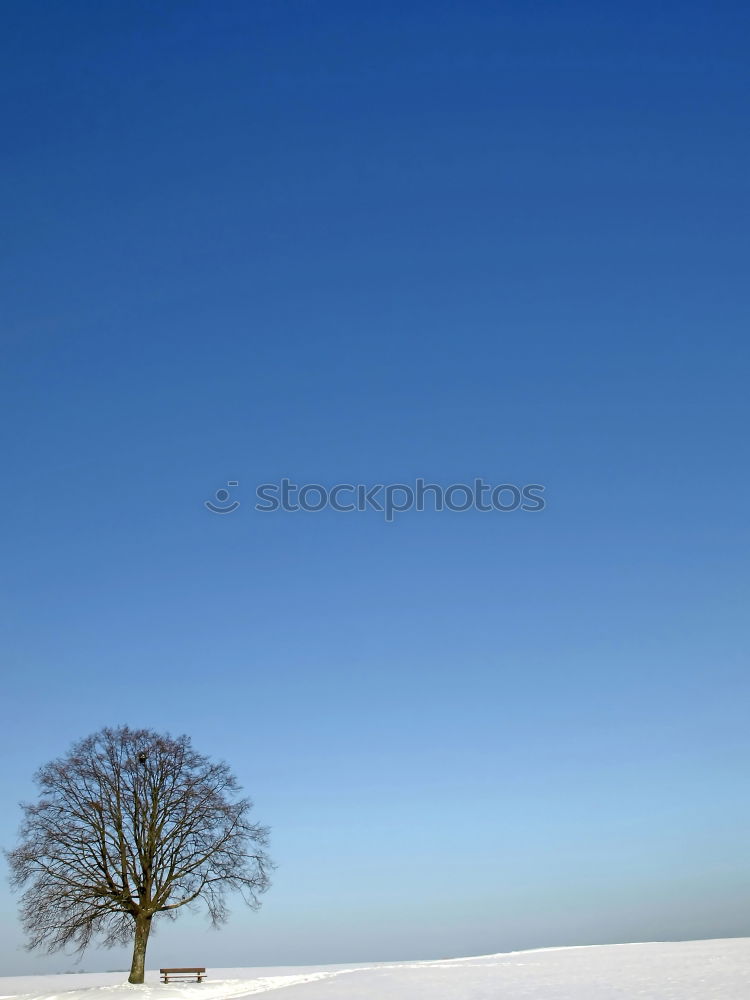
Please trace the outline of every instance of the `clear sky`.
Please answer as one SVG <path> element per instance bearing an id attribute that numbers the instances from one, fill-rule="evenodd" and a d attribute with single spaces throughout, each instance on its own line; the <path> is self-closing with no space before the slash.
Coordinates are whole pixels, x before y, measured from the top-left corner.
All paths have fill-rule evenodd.
<path id="1" fill-rule="evenodd" d="M 748 17 L 746 4 L 346 2 L 39 2 L 10 0 L 2 6 L 3 192 L 3 687 L 1 843 L 10 847 L 35 768 L 99 726 L 124 723 L 191 734 L 198 750 L 228 759 L 273 831 L 276 883 L 257 915 L 236 906 L 231 924 L 217 936 L 190 917 L 153 938 L 148 963 L 235 965 L 437 957 L 558 944 L 750 934 L 748 831 L 747 507 Z M 434 482 L 543 483 L 544 512 L 404 512 L 390 525 L 377 512 L 256 512 L 253 493 L 260 482 L 409 483 L 421 476 Z M 7 973 L 72 968 L 72 959 L 25 956 L 11 896 L 2 888 L 0 966 Z M 223 517 L 202 506 L 231 479 L 241 508 Z M 85 969 L 121 968 L 123 955 L 90 951 Z"/>

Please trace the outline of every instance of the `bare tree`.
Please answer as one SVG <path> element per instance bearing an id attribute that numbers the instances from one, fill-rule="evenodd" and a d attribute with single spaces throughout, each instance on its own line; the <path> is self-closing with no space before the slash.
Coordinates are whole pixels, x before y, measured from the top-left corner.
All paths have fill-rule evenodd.
<path id="1" fill-rule="evenodd" d="M 227 920 L 226 893 L 235 889 L 253 909 L 260 905 L 258 896 L 268 888 L 271 863 L 266 854 L 268 828 L 249 822 L 251 801 L 237 797 L 239 785 L 224 762 L 215 763 L 193 750 L 189 737 L 174 738 L 151 731 L 108 727 L 74 744 L 68 754 L 43 766 L 35 777 L 41 793 L 36 804 L 25 804 L 19 845 L 8 854 L 13 887 L 22 891 L 20 910 L 29 949 L 44 948 L 51 953 L 72 944 L 81 952 L 96 935 L 107 946 L 134 941 L 130 983 L 143 983 L 146 950 L 153 919 L 158 913 L 173 917 L 187 904 L 204 902 L 214 926 Z"/>

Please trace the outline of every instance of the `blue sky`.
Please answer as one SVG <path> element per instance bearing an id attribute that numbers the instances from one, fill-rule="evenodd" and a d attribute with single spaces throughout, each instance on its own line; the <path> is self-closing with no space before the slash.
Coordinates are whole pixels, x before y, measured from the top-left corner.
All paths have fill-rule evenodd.
<path id="1" fill-rule="evenodd" d="M 747 666 L 747 12 L 740 4 L 520 4 L 257 2 L 7 4 L 3 11 L 2 91 L 4 102 L 3 428 L 4 786 L 0 840 L 9 847 L 36 767 L 100 725 L 125 723 L 190 733 L 199 750 L 228 759 L 273 830 L 276 882 L 257 915 L 241 910 L 218 936 L 190 916 L 154 937 L 149 964 L 199 959 L 210 966 L 434 957 L 559 944 L 749 934 Z M 435 482 L 544 483 L 543 513 L 407 512 L 388 525 L 378 513 L 261 513 L 252 509 L 259 482 L 412 482 L 419 476 Z M 3 889 L 1 965 L 8 973 L 71 968 L 72 959 L 24 955 L 11 896 Z M 242 507 L 230 516 L 211 515 L 202 504 L 231 478 Z M 86 969 L 122 967 L 124 956 L 91 951 Z"/>

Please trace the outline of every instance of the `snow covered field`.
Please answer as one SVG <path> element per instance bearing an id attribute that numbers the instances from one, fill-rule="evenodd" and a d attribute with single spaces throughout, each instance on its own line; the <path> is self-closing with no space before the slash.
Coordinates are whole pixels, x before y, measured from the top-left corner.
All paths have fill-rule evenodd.
<path id="1" fill-rule="evenodd" d="M 499 1000 L 719 1000 L 748 1000 L 750 996 L 750 939 L 727 939 L 689 942 L 633 944 L 535 950 L 452 960 L 312 967 L 209 969 L 209 979 L 202 984 L 160 984 L 157 972 L 149 972 L 144 986 L 128 986 L 122 973 L 0 978 L 0 996 L 38 1000 L 232 1000 L 280 989 L 289 1000 Z"/>

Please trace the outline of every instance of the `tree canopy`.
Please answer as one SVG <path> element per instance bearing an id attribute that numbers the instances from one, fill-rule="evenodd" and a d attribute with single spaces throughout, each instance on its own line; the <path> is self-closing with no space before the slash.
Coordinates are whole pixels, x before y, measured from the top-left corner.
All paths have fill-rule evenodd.
<path id="1" fill-rule="evenodd" d="M 227 893 L 237 891 L 252 909 L 260 905 L 259 896 L 269 887 L 272 864 L 267 854 L 268 828 L 250 821 L 251 801 L 239 796 L 240 786 L 225 762 L 214 762 L 193 749 L 190 738 L 123 726 L 104 729 L 75 743 L 69 753 L 43 766 L 35 775 L 40 793 L 37 803 L 24 804 L 19 846 L 8 853 L 12 885 L 21 892 L 20 912 L 29 948 L 56 951 L 71 945 L 82 951 L 96 936 L 106 947 L 134 940 L 130 982 L 143 983 L 146 948 L 154 916 L 175 917 L 183 906 L 204 904 L 214 926 L 228 918 Z"/>

